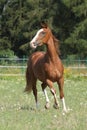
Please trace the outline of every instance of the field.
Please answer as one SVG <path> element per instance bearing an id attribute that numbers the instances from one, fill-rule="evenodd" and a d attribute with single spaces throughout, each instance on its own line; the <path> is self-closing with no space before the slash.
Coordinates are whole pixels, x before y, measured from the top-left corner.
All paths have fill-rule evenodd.
<path id="1" fill-rule="evenodd" d="M 37 83 L 38 89 L 39 108 L 37 109 L 35 109 L 35 103 L 34 98 L 32 93 L 29 95 L 28 95 L 23 92 L 25 85 L 25 78 L 22 76 L 18 76 L 20 77 L 0 77 L 0 130 L 87 130 L 87 77 L 65 77 L 65 82 L 64 89 L 66 102 L 67 108 L 70 108 L 71 110 L 70 112 L 65 115 L 62 114 L 62 109 L 61 105 L 62 105 L 60 100 L 59 97 L 59 90 L 57 92 L 58 98 L 60 102 L 60 109 L 57 109 L 59 110 L 53 108 L 53 98 L 48 87 L 47 89 L 51 104 L 50 109 L 46 110 L 44 107 L 45 103 L 45 98 L 42 91 L 40 86 L 40 82 Z M 57 90 L 58 90 L 57 85 L 55 83 L 54 85 L 56 89 Z"/>

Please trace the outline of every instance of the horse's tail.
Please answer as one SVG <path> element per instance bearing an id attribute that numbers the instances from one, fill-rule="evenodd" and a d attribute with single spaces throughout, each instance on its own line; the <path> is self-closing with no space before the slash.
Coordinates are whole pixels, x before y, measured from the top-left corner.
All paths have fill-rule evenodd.
<path id="1" fill-rule="evenodd" d="M 32 84 L 32 74 L 31 70 L 32 70 L 30 65 L 29 64 L 26 70 L 26 86 L 24 92 L 26 92 L 30 93 L 31 92 L 33 87 Z"/>

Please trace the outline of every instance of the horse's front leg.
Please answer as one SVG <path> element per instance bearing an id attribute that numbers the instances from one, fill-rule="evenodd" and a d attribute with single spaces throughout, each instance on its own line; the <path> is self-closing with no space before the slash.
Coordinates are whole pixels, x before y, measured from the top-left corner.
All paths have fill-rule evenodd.
<path id="1" fill-rule="evenodd" d="M 44 94 L 46 98 L 46 103 L 45 107 L 47 110 L 50 106 L 49 98 L 48 97 L 46 89 L 44 89 Z"/>
<path id="2" fill-rule="evenodd" d="M 65 102 L 65 98 L 64 97 L 60 100 L 62 100 L 63 112 L 67 113 L 66 105 Z"/>
<path id="3" fill-rule="evenodd" d="M 64 83 L 64 78 L 62 76 L 61 80 L 60 78 L 58 82 L 60 95 L 61 102 L 62 100 L 63 112 L 67 113 L 65 112 L 67 112 L 65 101 L 63 89 Z"/>
<path id="4" fill-rule="evenodd" d="M 42 83 L 41 87 L 42 85 L 42 89 L 44 93 L 46 99 L 46 103 L 45 107 L 47 110 L 50 106 L 49 98 L 48 97 L 46 89 L 47 85 L 43 83 Z"/>
<path id="5" fill-rule="evenodd" d="M 56 92 L 53 86 L 53 82 L 47 79 L 47 83 L 50 89 L 50 90 L 54 97 L 54 106 L 53 104 L 54 108 L 58 109 L 59 108 L 59 104 L 57 99 Z"/>
<path id="6" fill-rule="evenodd" d="M 54 103 L 53 107 L 57 109 L 59 108 L 59 102 L 58 102 L 56 94 L 56 90 L 53 88 L 50 89 L 52 94 L 53 94 L 54 98 Z"/>

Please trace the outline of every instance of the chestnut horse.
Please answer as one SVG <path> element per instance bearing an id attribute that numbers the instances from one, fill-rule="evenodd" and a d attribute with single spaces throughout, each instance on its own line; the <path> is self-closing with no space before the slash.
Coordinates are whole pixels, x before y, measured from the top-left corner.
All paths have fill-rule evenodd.
<path id="1" fill-rule="evenodd" d="M 32 89 L 35 99 L 36 103 L 36 107 L 38 104 L 37 93 L 37 89 L 36 85 L 37 79 L 41 81 L 42 83 L 42 89 L 45 95 L 46 99 L 46 103 L 45 107 L 48 108 L 49 108 L 50 104 L 49 103 L 49 99 L 46 90 L 47 85 L 50 89 L 50 90 L 54 97 L 54 106 L 55 108 L 59 108 L 59 104 L 56 95 L 56 91 L 53 86 L 53 83 L 56 81 L 59 87 L 60 98 L 62 101 L 63 109 L 65 112 L 67 111 L 65 103 L 63 88 L 64 83 L 64 79 L 63 75 L 64 69 L 61 61 L 58 54 L 58 41 L 54 36 L 48 26 L 44 27 L 42 27 L 36 34 L 34 38 L 31 40 L 30 45 L 32 48 L 36 48 L 38 46 L 42 46 L 44 44 L 46 45 L 47 51 L 45 52 L 34 52 L 30 57 L 28 61 L 28 63 L 26 73 L 26 86 L 25 91 L 30 92 L 31 92 Z"/>

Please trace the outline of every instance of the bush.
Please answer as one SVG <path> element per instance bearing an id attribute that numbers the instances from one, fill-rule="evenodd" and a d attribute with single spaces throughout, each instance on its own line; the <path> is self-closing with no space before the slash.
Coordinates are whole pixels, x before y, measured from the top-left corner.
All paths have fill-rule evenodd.
<path id="1" fill-rule="evenodd" d="M 67 60 L 71 61 L 76 60 L 78 59 L 78 55 L 72 54 L 73 55 L 68 55 L 67 58 Z"/>
<path id="2" fill-rule="evenodd" d="M 14 58 L 15 56 L 13 51 L 8 49 L 4 50 L 0 50 L 0 58 Z"/>

